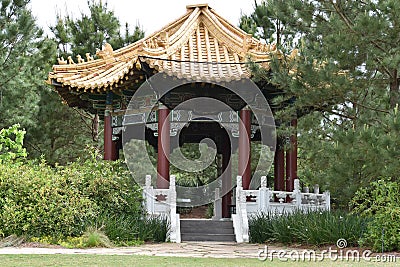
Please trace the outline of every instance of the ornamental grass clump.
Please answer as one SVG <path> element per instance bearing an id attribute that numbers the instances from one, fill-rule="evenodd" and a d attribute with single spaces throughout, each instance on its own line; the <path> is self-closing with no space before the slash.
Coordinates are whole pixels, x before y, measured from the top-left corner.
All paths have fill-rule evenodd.
<path id="1" fill-rule="evenodd" d="M 348 246 L 358 246 L 358 241 L 365 231 L 367 219 L 363 218 L 341 211 L 313 211 L 307 212 L 301 211 L 297 211 L 293 213 L 278 215 L 271 213 L 265 214 L 261 213 L 250 218 L 249 222 L 250 242 L 257 243 L 273 242 L 291 245 L 295 244 L 320 246 L 324 245 L 335 244 L 338 239 L 343 238 L 347 240 Z"/>

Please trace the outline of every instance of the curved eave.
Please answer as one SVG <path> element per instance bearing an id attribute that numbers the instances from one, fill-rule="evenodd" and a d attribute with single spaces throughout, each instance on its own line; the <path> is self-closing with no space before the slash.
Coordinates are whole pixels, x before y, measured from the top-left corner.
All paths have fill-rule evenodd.
<path id="1" fill-rule="evenodd" d="M 269 69 L 269 60 L 275 55 L 282 56 L 275 46 L 264 44 L 254 38 L 237 27 L 231 24 L 206 5 L 188 6 L 185 14 L 173 22 L 167 25 L 160 30 L 132 44 L 114 51 L 109 45 L 97 54 L 101 58 L 84 62 L 80 59 L 78 64 L 55 65 L 49 78 L 55 86 L 71 90 L 73 92 L 103 92 L 109 90 L 118 91 L 137 80 L 144 73 L 141 69 L 141 64 L 146 64 L 148 74 L 159 72 L 182 79 L 211 82 L 232 81 L 250 77 L 250 73 L 245 64 L 250 57 L 252 61 L 261 61 L 264 68 Z M 69 58 L 70 63 L 74 62 Z"/>

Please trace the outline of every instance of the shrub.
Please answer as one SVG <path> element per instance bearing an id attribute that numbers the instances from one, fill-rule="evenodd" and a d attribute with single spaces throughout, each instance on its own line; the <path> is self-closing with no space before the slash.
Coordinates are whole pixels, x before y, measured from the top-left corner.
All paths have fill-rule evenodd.
<path id="1" fill-rule="evenodd" d="M 83 233 L 94 227 L 103 229 L 105 234 L 113 241 L 129 244 L 142 240 L 165 241 L 168 226 L 165 219 L 143 219 L 142 200 L 141 188 L 134 181 L 130 174 L 121 162 L 114 162 L 99 160 L 93 155 L 89 159 L 80 161 L 64 166 L 51 167 L 44 162 L 30 161 L 15 163 L 6 160 L 0 164 L 0 237 L 8 236 L 14 234 L 18 236 L 36 237 L 40 240 L 45 238 L 56 244 L 60 243 L 82 245 L 81 239 Z"/>
<path id="2" fill-rule="evenodd" d="M 384 250 L 385 251 L 392 251 L 400 249 L 400 186 L 398 183 L 384 180 L 381 180 L 371 183 L 370 187 L 358 190 L 352 201 L 353 213 L 372 219 L 369 223 L 366 232 L 361 240 L 362 245 L 372 246 L 373 250 L 378 251 Z"/>
<path id="3" fill-rule="evenodd" d="M 80 191 L 82 195 L 87 197 L 98 206 L 100 211 L 113 215 L 118 215 L 127 214 L 140 216 L 141 212 L 142 195 L 140 186 L 136 183 L 123 163 L 119 161 L 109 161 L 99 160 L 96 154 L 92 154 L 87 160 L 79 160 L 64 167 L 58 167 L 58 171 L 65 179 L 69 186 L 76 188 Z"/>
<path id="4" fill-rule="evenodd" d="M 29 162 L 26 164 L 20 164 L 6 163 L 0 164 L 0 235 L 5 236 L 15 234 L 19 236 L 23 235 L 34 236 L 50 235 L 57 236 L 80 235 L 85 228 L 85 223 L 95 217 L 99 207 L 87 197 L 82 195 L 77 188 L 71 186 L 67 186 L 66 180 L 43 162 L 39 163 L 35 162 Z"/>
<path id="5" fill-rule="evenodd" d="M 366 220 L 357 216 L 340 211 L 336 211 L 330 212 L 326 211 L 320 212 L 310 212 L 298 211 L 290 214 L 285 214 L 280 216 L 271 214 L 259 214 L 251 218 L 249 222 L 250 242 L 256 243 L 275 242 L 286 244 L 303 244 L 319 246 L 329 244 L 335 244 L 338 239 L 342 238 L 346 239 L 349 246 L 357 245 L 360 237 L 361 237 L 366 226 Z"/>

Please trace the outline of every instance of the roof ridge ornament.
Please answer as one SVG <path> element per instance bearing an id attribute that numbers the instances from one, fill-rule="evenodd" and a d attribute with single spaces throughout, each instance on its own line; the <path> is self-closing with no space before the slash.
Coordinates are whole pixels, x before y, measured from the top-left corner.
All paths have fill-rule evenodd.
<path id="1" fill-rule="evenodd" d="M 66 59 L 65 61 L 63 57 L 59 58 L 57 58 L 59 66 L 60 65 L 66 65 L 67 63 Z"/>
<path id="2" fill-rule="evenodd" d="M 103 59 L 107 61 L 114 58 L 114 52 L 112 47 L 111 44 L 107 43 L 106 42 L 102 50 L 97 49 L 96 54 L 100 59 Z"/>
<path id="3" fill-rule="evenodd" d="M 149 49 L 168 48 L 169 46 L 169 35 L 167 31 L 164 30 L 160 32 L 160 33 L 153 37 L 143 42 L 144 47 Z"/>
<path id="4" fill-rule="evenodd" d="M 254 47 L 253 38 L 252 34 L 245 34 L 244 38 L 243 39 L 243 50 L 242 50 L 244 53 L 245 54 L 251 49 Z"/>
<path id="5" fill-rule="evenodd" d="M 90 53 L 86 53 L 85 55 L 86 55 L 87 62 L 92 61 L 94 60 L 92 56 L 91 57 Z"/>
<path id="6" fill-rule="evenodd" d="M 76 57 L 78 61 L 78 63 L 83 63 L 86 61 L 81 57 L 82 56 L 78 54 Z"/>
<path id="7" fill-rule="evenodd" d="M 68 56 L 67 61 L 68 59 L 68 64 L 71 64 L 69 65 L 74 64 L 75 64 L 74 59 L 73 61 L 72 56 Z"/>

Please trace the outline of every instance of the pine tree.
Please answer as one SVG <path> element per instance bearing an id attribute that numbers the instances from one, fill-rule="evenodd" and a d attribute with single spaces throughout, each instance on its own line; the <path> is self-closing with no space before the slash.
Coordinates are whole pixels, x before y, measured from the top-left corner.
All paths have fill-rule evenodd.
<path id="1" fill-rule="evenodd" d="M 121 25 L 119 20 L 115 15 L 113 11 L 109 10 L 107 2 L 92 0 L 87 2 L 89 10 L 89 14 L 81 13 L 79 18 L 75 18 L 70 15 L 63 17 L 57 14 L 57 23 L 51 29 L 59 46 L 59 56 L 65 58 L 70 55 L 74 58 L 78 55 L 84 56 L 87 53 L 95 57 L 97 49 L 101 49 L 106 42 L 110 43 L 114 49 L 120 48 L 136 41 L 144 37 L 144 33 L 140 26 L 136 25 L 131 33 L 129 24 L 125 22 L 125 27 L 123 32 L 121 32 Z"/>
<path id="2" fill-rule="evenodd" d="M 299 176 L 303 181 L 313 183 L 317 182 L 330 189 L 340 205 L 344 205 L 359 187 L 368 185 L 370 181 L 383 178 L 398 180 L 399 165 L 395 159 L 400 157 L 400 152 L 397 148 L 397 137 L 399 116 L 397 110 L 399 100 L 400 36 L 400 3 L 394 0 L 378 1 L 288 0 L 269 0 L 265 5 L 274 7 L 277 12 L 263 14 L 270 20 L 278 19 L 284 23 L 284 29 L 290 34 L 294 34 L 299 53 L 295 59 L 289 58 L 272 61 L 272 71 L 268 73 L 262 71 L 253 65 L 254 77 L 267 80 L 282 90 L 282 95 L 273 101 L 278 104 L 285 103 L 292 98 L 296 100 L 276 115 L 281 121 L 287 120 L 295 113 L 299 115 L 299 159 L 300 165 Z M 262 27 L 259 20 L 253 19 L 257 26 Z M 250 17 L 264 15 L 254 13 Z"/>
<path id="3" fill-rule="evenodd" d="M 30 11 L 27 7 L 29 1 L 17 0 L 10 1 L 0 0 L 0 92 L 0 128 L 8 127 L 14 124 L 18 123 L 24 128 L 32 127 L 36 122 L 36 115 L 38 111 L 38 103 L 40 99 L 39 91 L 44 87 L 44 81 L 46 78 L 55 48 L 53 43 L 44 37 L 42 30 L 37 27 L 34 19 Z"/>

